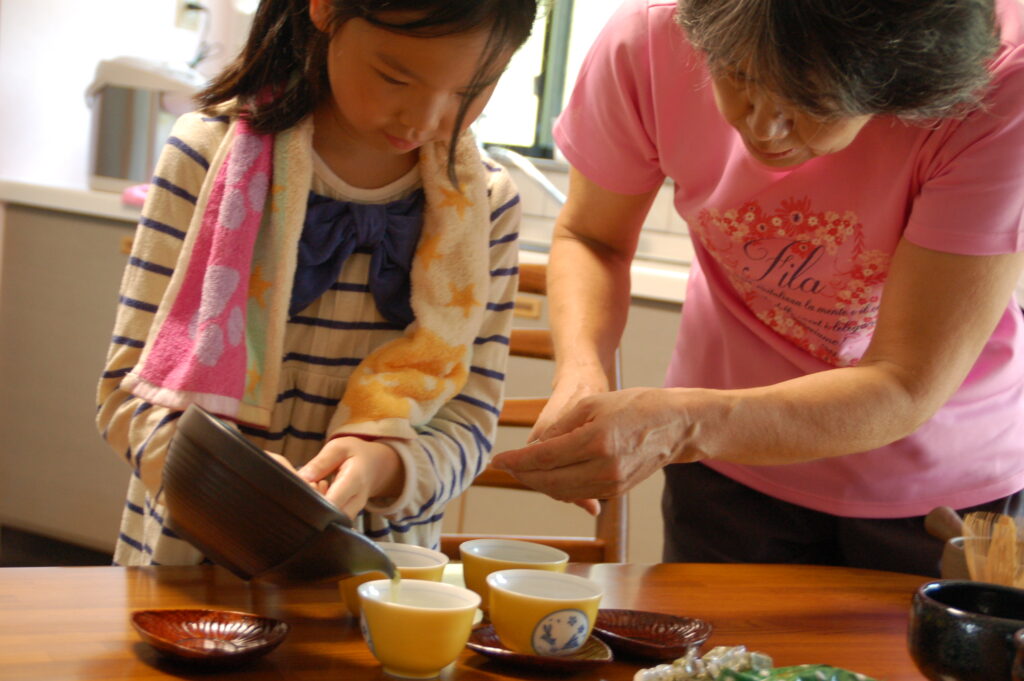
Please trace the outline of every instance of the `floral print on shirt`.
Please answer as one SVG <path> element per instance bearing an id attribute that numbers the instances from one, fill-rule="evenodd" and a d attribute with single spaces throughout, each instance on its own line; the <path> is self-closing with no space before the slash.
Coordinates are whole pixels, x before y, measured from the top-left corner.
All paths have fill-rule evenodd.
<path id="1" fill-rule="evenodd" d="M 764 209 L 757 201 L 750 201 L 737 208 L 722 210 L 713 208 L 700 211 L 698 238 L 720 267 L 742 301 L 764 324 L 813 356 L 835 366 L 855 366 L 869 343 L 876 322 L 882 287 L 889 269 L 890 253 L 865 248 L 863 227 L 854 211 L 813 210 L 810 198 L 784 200 L 774 211 Z"/>

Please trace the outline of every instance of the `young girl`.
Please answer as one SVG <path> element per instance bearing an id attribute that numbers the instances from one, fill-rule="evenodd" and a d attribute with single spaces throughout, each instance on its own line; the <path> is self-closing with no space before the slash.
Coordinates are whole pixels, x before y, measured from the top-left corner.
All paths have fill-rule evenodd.
<path id="1" fill-rule="evenodd" d="M 242 54 L 200 94 L 201 111 L 180 118 L 158 163 L 124 276 L 113 340 L 99 388 L 97 424 L 104 437 L 134 469 L 114 560 L 119 564 L 186 564 L 201 561 L 199 552 L 168 530 L 161 498 L 161 470 L 177 418 L 193 402 L 237 424 L 239 430 L 319 489 L 372 538 L 437 546 L 444 506 L 467 487 L 489 459 L 501 395 L 517 269 L 518 194 L 502 167 L 481 159 L 468 126 L 480 114 L 509 58 L 528 36 L 536 14 L 536 0 L 262 0 Z"/>

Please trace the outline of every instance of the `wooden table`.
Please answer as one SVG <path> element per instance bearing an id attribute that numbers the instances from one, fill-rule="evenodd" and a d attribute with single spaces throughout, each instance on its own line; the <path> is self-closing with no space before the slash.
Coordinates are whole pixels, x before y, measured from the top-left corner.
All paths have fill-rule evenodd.
<path id="1" fill-rule="evenodd" d="M 208 679 L 212 676 L 167 662 L 141 641 L 128 619 L 134 609 L 168 607 L 205 607 L 249 611 L 283 619 L 293 626 L 288 638 L 271 654 L 235 671 L 217 673 L 218 678 L 272 680 L 384 681 L 388 679 L 361 639 L 356 621 L 345 612 L 333 582 L 285 588 L 240 580 L 218 567 L 123 568 L 0 568 L 0 679 L 22 681 L 91 679 Z M 912 593 L 928 578 L 904 574 L 811 566 L 671 564 L 652 565 L 573 564 L 569 571 L 597 580 L 605 586 L 604 607 L 650 610 L 708 619 L 715 629 L 705 646 L 741 644 L 772 656 L 778 666 L 807 663 L 823 663 L 855 670 L 886 681 L 922 680 L 906 650 L 906 627 Z M 517 670 L 467 650 L 445 674 L 445 681 L 502 681 L 506 679 L 541 679 L 565 676 Z M 578 681 L 629 681 L 643 663 L 619 661 L 567 676 Z"/>

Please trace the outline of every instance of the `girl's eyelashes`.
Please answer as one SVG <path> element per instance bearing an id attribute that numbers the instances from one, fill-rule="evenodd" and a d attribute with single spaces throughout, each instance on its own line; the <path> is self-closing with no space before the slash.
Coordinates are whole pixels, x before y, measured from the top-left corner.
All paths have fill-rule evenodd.
<path id="1" fill-rule="evenodd" d="M 397 86 L 408 86 L 408 82 L 395 78 L 378 69 L 375 69 L 379 77 L 386 83 Z M 487 87 L 480 87 L 461 91 L 454 94 L 461 98 L 471 100 L 480 95 Z"/>
<path id="2" fill-rule="evenodd" d="M 382 80 L 389 84 L 397 86 L 406 86 L 410 84 L 406 81 L 401 80 L 390 76 L 383 72 L 378 70 L 377 73 Z M 481 88 L 477 88 L 472 90 L 468 90 L 456 93 L 458 97 L 471 99 L 480 94 L 484 90 Z"/>
<path id="3" fill-rule="evenodd" d="M 390 84 L 403 86 L 409 84 L 404 81 L 394 78 L 379 70 L 377 72 L 381 79 Z"/>

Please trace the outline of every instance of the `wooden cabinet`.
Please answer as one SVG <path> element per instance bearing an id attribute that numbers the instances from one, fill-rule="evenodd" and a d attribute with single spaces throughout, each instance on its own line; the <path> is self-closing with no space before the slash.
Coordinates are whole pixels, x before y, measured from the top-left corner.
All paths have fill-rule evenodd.
<path id="1" fill-rule="evenodd" d="M 0 202 L 0 377 L 0 523 L 103 551 L 113 551 L 130 470 L 99 436 L 94 424 L 96 389 L 111 335 L 120 280 L 127 258 L 122 248 L 135 230 L 132 222 Z"/>
<path id="2" fill-rule="evenodd" d="M 0 523 L 103 551 L 113 550 L 130 469 L 98 435 L 94 423 L 96 387 L 110 339 L 120 281 L 127 258 L 125 247 L 134 233 L 134 216 L 127 211 L 119 218 L 115 208 L 90 215 L 9 201 L 0 205 Z M 527 507 L 509 490 L 474 490 L 449 506 L 444 525 L 447 531 L 582 534 L 592 527 L 592 519 L 575 506 L 533 496 Z M 625 387 L 661 385 L 676 333 L 680 304 L 654 302 L 635 298 L 623 342 L 623 375 Z M 630 492 L 630 561 L 659 562 L 662 544 L 660 506 L 662 476 L 658 473 Z M 546 395 L 550 388 L 550 367 L 534 360 L 515 359 L 508 372 L 510 392 Z M 496 452 L 520 445 L 524 433 L 500 432 Z"/>

